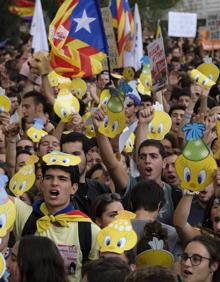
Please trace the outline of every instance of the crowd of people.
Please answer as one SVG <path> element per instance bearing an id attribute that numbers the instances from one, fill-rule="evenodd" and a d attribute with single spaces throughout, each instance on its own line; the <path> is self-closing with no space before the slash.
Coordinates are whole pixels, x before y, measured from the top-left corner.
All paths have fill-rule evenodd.
<path id="1" fill-rule="evenodd" d="M 10 110 L 6 111 L 0 104 L 0 181 L 5 174 L 9 181 L 5 188 L 16 209 L 16 216 L 14 224 L 0 240 L 0 250 L 6 261 L 6 269 L 0 281 L 22 282 L 27 281 L 38 282 L 84 281 L 91 282 L 107 281 L 122 282 L 151 281 L 220 282 L 220 168 L 216 169 L 211 182 L 204 190 L 196 193 L 188 190 L 181 189 L 181 181 L 175 166 L 175 162 L 185 146 L 185 137 L 182 127 L 190 122 L 203 123 L 205 127 L 204 141 L 210 153 L 217 156 L 220 144 L 216 125 L 220 111 L 219 101 L 220 95 L 220 79 L 212 87 L 206 88 L 191 79 L 190 71 L 202 63 L 206 56 L 211 55 L 213 64 L 220 67 L 220 50 L 215 50 L 210 54 L 203 50 L 198 39 L 187 39 L 169 38 L 166 42 L 166 51 L 168 75 L 167 85 L 159 91 L 146 94 L 124 93 L 123 109 L 128 127 L 136 123 L 135 140 L 130 149 L 119 150 L 119 135 L 110 139 L 98 129 L 106 116 L 106 109 L 104 104 L 100 106 L 100 96 L 104 89 L 118 89 L 120 82 L 128 82 L 123 75 L 123 68 L 111 73 L 104 71 L 96 76 L 84 79 L 87 88 L 84 95 L 79 99 L 80 108 L 79 112 L 72 112 L 65 123 L 55 112 L 54 105 L 63 83 L 51 84 L 48 77 L 52 70 L 49 63 L 49 55 L 45 52 L 32 53 L 30 37 L 26 34 L 21 40 L 19 48 L 15 48 L 8 40 L 0 49 L 0 91 L 10 99 Z M 136 235 L 132 237 L 135 242 L 132 247 L 119 251 L 109 247 L 108 251 L 103 251 L 97 239 L 101 231 L 106 232 L 125 210 L 133 212 L 131 223 Z M 156 100 L 163 104 L 163 109 L 171 117 L 171 128 L 161 141 L 146 137 L 150 122 L 154 117 Z M 9 185 L 10 179 L 28 164 L 33 154 L 39 158 L 34 165 L 35 180 L 30 189 L 18 196 Z M 40 119 L 43 123 L 42 129 L 47 133 L 35 143 L 26 132 L 35 125 L 36 119 Z M 89 136 L 85 116 L 90 112 L 93 136 Z M 160 246 L 160 252 L 144 256 L 155 244 Z M 105 235 L 104 243 L 107 248 L 114 238 Z M 141 71 L 133 71 L 134 75 L 131 80 L 138 81 Z M 119 247 L 126 243 L 126 238 L 115 243 Z"/>

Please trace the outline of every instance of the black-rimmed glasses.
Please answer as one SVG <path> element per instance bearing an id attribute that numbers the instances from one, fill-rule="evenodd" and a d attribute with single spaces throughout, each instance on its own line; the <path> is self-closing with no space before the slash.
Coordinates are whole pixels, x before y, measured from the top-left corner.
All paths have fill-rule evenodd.
<path id="1" fill-rule="evenodd" d="M 182 264 L 183 262 L 185 263 L 189 258 L 191 262 L 191 263 L 193 266 L 197 266 L 201 264 L 199 263 L 201 263 L 203 259 L 209 260 L 210 262 L 211 258 L 204 257 L 198 254 L 194 254 L 190 256 L 186 253 L 182 253 L 184 254 L 180 255 L 180 259 Z"/>

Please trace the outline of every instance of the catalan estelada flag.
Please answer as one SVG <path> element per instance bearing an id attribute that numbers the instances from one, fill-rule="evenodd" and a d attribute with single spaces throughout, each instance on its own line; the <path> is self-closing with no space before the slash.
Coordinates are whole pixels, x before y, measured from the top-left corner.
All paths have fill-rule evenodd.
<path id="1" fill-rule="evenodd" d="M 16 0 L 14 5 L 10 6 L 9 8 L 10 12 L 17 15 L 26 20 L 31 20 L 33 16 L 35 5 L 34 1 L 24 0 Z"/>
<path id="2" fill-rule="evenodd" d="M 51 57 L 50 62 L 53 69 L 60 75 L 68 77 L 89 77 L 97 74 L 102 71 L 102 61 L 108 52 L 108 47 L 103 24 L 100 8 L 97 0 L 66 0 L 59 9 L 49 28 L 49 41 L 51 45 Z"/>
<path id="3" fill-rule="evenodd" d="M 117 33 L 117 38 L 118 48 L 120 60 L 121 65 L 123 65 L 124 56 L 124 52 L 127 51 L 131 51 L 134 37 L 134 22 L 132 13 L 129 4 L 128 0 L 111 0 L 110 6 L 111 14 L 112 12 L 113 23 L 113 27 L 116 29 Z"/>

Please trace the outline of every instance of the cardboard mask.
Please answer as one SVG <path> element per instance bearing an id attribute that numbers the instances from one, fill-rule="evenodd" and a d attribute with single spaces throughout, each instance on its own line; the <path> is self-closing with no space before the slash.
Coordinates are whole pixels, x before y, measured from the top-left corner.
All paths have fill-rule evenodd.
<path id="1" fill-rule="evenodd" d="M 4 257 L 2 253 L 0 253 L 0 278 L 2 278 L 6 270 L 6 262 Z"/>
<path id="2" fill-rule="evenodd" d="M 71 114 L 74 113 L 78 113 L 80 108 L 80 105 L 78 99 L 71 94 L 70 90 L 66 89 L 61 89 L 55 101 L 54 108 L 55 113 L 59 116 L 64 123 L 69 122 L 71 119 Z"/>
<path id="3" fill-rule="evenodd" d="M 206 58 L 206 62 L 202 64 L 200 64 L 197 68 L 192 70 L 191 73 L 191 78 L 198 83 L 204 87 L 208 88 L 214 85 L 218 78 L 219 74 L 219 69 L 213 64 L 211 62 L 210 58 Z"/>
<path id="4" fill-rule="evenodd" d="M 9 199 L 8 195 L 5 190 L 5 186 L 8 180 L 7 176 L 3 174 L 0 174 L 0 237 L 4 237 L 7 233 L 7 231 L 11 228 L 14 223 L 16 216 L 16 209 L 14 203 Z"/>
<path id="5" fill-rule="evenodd" d="M 182 130 L 186 133 L 186 140 L 187 142 L 183 149 L 182 154 L 176 159 L 175 166 L 178 175 L 180 179 L 180 186 L 185 189 L 192 191 L 202 191 L 213 181 L 213 177 L 214 173 L 217 168 L 216 162 L 211 154 L 209 149 L 202 139 L 205 129 L 204 124 L 200 123 L 192 123 L 184 126 Z"/>
<path id="6" fill-rule="evenodd" d="M 84 114 L 82 118 L 83 122 L 84 122 L 85 130 L 85 134 L 88 138 L 92 138 L 95 137 L 96 134 L 94 128 L 92 121 L 91 114 L 91 112 L 88 112 Z"/>
<path id="7" fill-rule="evenodd" d="M 28 137 L 34 142 L 39 142 L 41 139 L 43 137 L 49 134 L 47 132 L 43 130 L 44 126 L 44 121 L 42 119 L 38 118 L 37 118 L 33 120 L 35 121 L 34 122 L 33 126 L 28 129 L 27 132 Z"/>
<path id="8" fill-rule="evenodd" d="M 126 250 L 130 250 L 131 249 L 136 245 L 137 241 L 137 237 L 136 233 L 133 229 L 132 225 L 130 221 L 131 217 L 133 217 L 133 213 L 127 212 L 128 211 L 123 211 L 118 215 L 116 220 L 100 231 L 97 237 L 97 240 L 101 248 L 101 253 L 106 252 L 110 252 L 114 253 L 121 254 Z"/>
<path id="9" fill-rule="evenodd" d="M 131 67 L 125 67 L 123 70 L 123 77 L 128 81 L 130 81 L 134 79 L 135 75 L 135 70 Z"/>
<path id="10" fill-rule="evenodd" d="M 149 58 L 146 56 L 144 56 L 142 60 L 143 62 L 143 67 L 140 77 L 139 76 L 140 82 L 144 88 L 146 92 L 147 93 L 151 92 L 152 88 L 152 79 L 150 63 Z"/>
<path id="11" fill-rule="evenodd" d="M 117 135 L 121 133 L 125 127 L 125 119 L 126 121 L 124 110 L 124 97 L 123 93 L 118 90 L 114 88 L 108 88 L 110 89 L 106 89 L 101 93 L 99 106 L 98 107 L 104 106 L 106 110 L 106 114 L 103 121 L 99 123 L 99 129 L 98 127 L 99 132 L 108 137 L 113 138 Z"/>
<path id="12" fill-rule="evenodd" d="M 50 153 L 43 156 L 43 160 L 48 166 L 53 165 L 59 165 L 67 167 L 72 166 L 78 165 L 81 161 L 81 158 L 77 156 L 72 155 L 57 151 L 54 151 Z"/>
<path id="13" fill-rule="evenodd" d="M 170 268 L 173 265 L 174 261 L 173 255 L 168 251 L 164 249 L 164 244 L 163 240 L 159 240 L 157 237 L 153 237 L 152 241 L 149 241 L 148 244 L 150 248 L 150 249 L 147 250 L 140 253 L 136 256 L 136 264 L 137 266 L 150 265 L 157 265 Z"/>
<path id="14" fill-rule="evenodd" d="M 170 117 L 167 113 L 163 111 L 163 109 L 162 105 L 157 102 L 156 103 L 154 106 L 154 114 L 153 118 L 150 123 L 149 123 L 146 137 L 149 139 L 162 140 L 164 137 L 170 130 L 172 123 L 172 121 Z"/>
<path id="15" fill-rule="evenodd" d="M 5 91 L 4 89 L 0 87 L 0 113 L 5 112 L 9 112 L 10 108 L 11 108 L 11 104 L 10 99 L 6 96 L 5 95 Z"/>
<path id="16" fill-rule="evenodd" d="M 77 78 L 73 80 L 71 84 L 71 90 L 72 94 L 78 98 L 80 100 L 82 99 L 86 92 L 87 88 L 86 82 L 83 79 Z"/>
<path id="17" fill-rule="evenodd" d="M 55 87 L 59 89 L 59 90 L 63 88 L 70 88 L 71 86 L 71 80 L 68 78 L 62 76 L 58 74 L 54 71 L 53 71 L 49 73 L 48 77 L 49 83 L 51 87 Z"/>
<path id="18" fill-rule="evenodd" d="M 35 170 L 35 163 L 40 159 L 36 156 L 32 155 L 28 160 L 24 166 L 20 168 L 18 172 L 12 177 L 9 183 L 9 188 L 12 193 L 16 196 L 20 196 L 22 195 L 30 189 L 31 189 L 34 184 L 36 179 Z"/>

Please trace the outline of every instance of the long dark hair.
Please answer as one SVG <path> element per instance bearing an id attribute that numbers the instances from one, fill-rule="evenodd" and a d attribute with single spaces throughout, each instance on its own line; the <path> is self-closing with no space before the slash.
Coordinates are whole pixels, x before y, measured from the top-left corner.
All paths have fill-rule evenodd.
<path id="1" fill-rule="evenodd" d="M 220 280 L 220 246 L 219 241 L 215 239 L 210 236 L 206 235 L 198 236 L 197 236 L 190 240 L 185 247 L 185 249 L 187 245 L 192 242 L 198 242 L 202 244 L 207 250 L 210 256 L 210 262 L 209 266 L 211 266 L 212 263 L 216 262 L 219 264 L 217 269 L 213 274 L 213 282 L 219 282 Z M 195 251 L 196 253 L 196 250 Z"/>
<path id="2" fill-rule="evenodd" d="M 21 239 L 19 243 L 17 260 L 21 275 L 21 281 L 24 282 L 32 281 L 33 282 L 67 282 L 66 274 L 65 273 L 63 260 L 55 244 L 49 238 L 30 235 L 32 236 L 26 236 Z"/>

